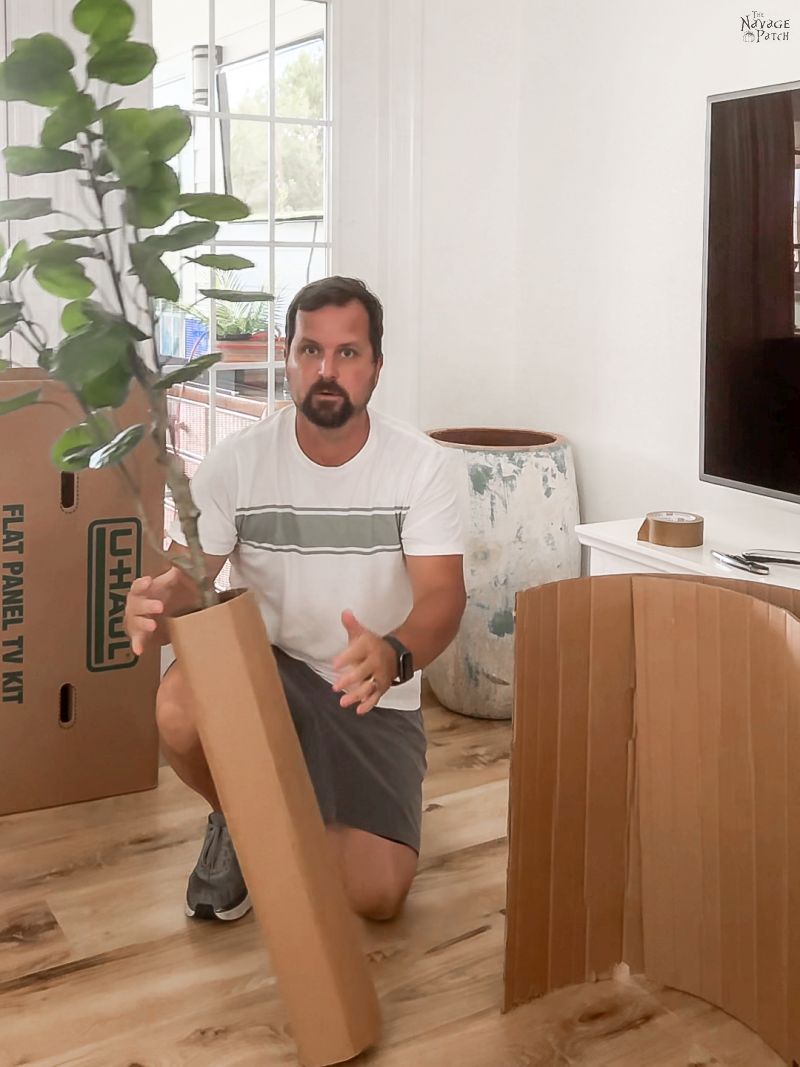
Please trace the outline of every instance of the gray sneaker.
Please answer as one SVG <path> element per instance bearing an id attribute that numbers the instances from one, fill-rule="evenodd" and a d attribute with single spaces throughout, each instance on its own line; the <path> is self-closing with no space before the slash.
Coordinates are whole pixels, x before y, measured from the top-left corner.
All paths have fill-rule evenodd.
<path id="1" fill-rule="evenodd" d="M 204 843 L 198 861 L 188 881 L 186 904 L 186 915 L 192 918 L 203 919 L 237 920 L 251 909 L 251 903 L 224 817 L 221 812 L 214 812 L 209 816 Z"/>

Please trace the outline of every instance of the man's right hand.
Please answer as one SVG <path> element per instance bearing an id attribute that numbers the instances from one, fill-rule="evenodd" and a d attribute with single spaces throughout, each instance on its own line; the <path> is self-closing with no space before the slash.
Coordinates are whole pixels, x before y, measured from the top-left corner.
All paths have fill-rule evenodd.
<path id="1" fill-rule="evenodd" d="M 170 615 L 179 606 L 178 601 L 186 598 L 184 594 L 186 579 L 178 567 L 172 566 L 168 571 L 156 577 L 144 576 L 137 578 L 132 584 L 127 597 L 124 621 L 125 631 L 131 639 L 132 650 L 135 655 L 141 655 L 147 643 L 160 628 L 161 643 L 166 644 L 168 640 L 161 621 Z"/>

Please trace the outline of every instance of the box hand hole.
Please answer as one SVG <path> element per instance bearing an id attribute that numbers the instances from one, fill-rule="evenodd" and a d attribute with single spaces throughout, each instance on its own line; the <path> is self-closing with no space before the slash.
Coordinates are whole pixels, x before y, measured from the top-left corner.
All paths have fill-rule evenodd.
<path id="1" fill-rule="evenodd" d="M 74 724 L 74 685 L 66 683 L 60 687 L 59 702 L 59 722 L 62 727 L 67 727 Z"/>
<path id="2" fill-rule="evenodd" d="M 70 510 L 75 506 L 76 500 L 76 476 L 74 473 L 62 472 L 61 477 L 61 508 L 64 510 Z"/>

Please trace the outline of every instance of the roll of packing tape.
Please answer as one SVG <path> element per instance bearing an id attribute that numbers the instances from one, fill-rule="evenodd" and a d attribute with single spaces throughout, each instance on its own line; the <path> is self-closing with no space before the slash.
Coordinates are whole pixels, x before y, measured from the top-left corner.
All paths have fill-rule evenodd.
<path id="1" fill-rule="evenodd" d="M 672 511 L 649 512 L 638 532 L 638 540 L 669 547 L 687 548 L 702 546 L 704 531 L 704 520 L 702 516 L 692 513 Z"/>

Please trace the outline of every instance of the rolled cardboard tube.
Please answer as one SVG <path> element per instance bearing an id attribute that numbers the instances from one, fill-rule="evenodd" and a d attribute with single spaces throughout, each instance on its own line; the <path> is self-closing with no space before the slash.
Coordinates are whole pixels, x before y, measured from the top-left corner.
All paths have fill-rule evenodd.
<path id="1" fill-rule="evenodd" d="M 284 1001 L 301 1063 L 306 1067 L 323 1067 L 353 1058 L 378 1040 L 381 1026 L 380 1008 L 356 920 L 349 906 L 326 840 L 324 827 L 260 611 L 251 592 L 231 592 L 219 605 L 169 620 L 169 629 L 178 662 L 195 697 L 198 731 Z"/>

